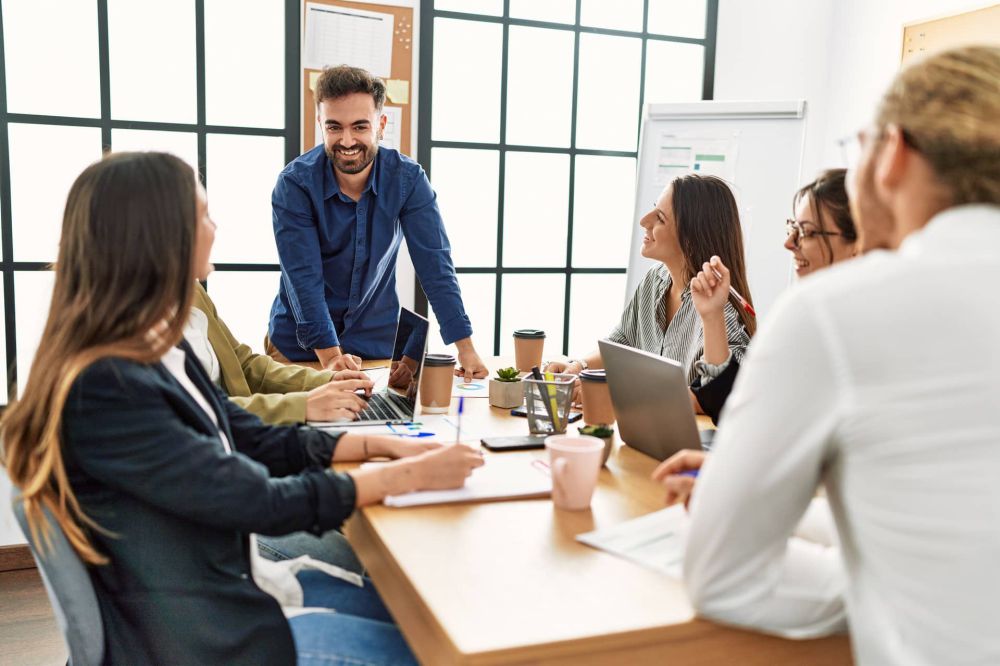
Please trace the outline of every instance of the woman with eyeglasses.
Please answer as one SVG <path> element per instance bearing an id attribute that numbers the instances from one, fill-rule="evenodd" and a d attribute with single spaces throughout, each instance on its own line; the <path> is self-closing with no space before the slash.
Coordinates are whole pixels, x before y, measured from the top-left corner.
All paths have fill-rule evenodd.
<path id="1" fill-rule="evenodd" d="M 783 246 L 794 255 L 796 275 L 802 277 L 833 264 L 856 256 L 859 252 L 858 235 L 851 214 L 845 183 L 846 169 L 831 169 L 821 173 L 817 179 L 801 188 L 796 194 L 793 200 L 795 219 L 786 221 L 787 238 Z"/>
<path id="2" fill-rule="evenodd" d="M 641 252 L 644 257 L 661 262 L 646 273 L 608 340 L 677 360 L 687 368 L 693 407 L 717 420 L 734 381 L 747 346 L 756 328 L 755 317 L 728 291 L 731 284 L 753 307 L 747 279 L 739 213 L 734 195 L 725 181 L 717 177 L 692 174 L 676 178 L 664 190 L 650 211 L 642 217 L 639 224 L 645 231 Z M 580 373 L 583 369 L 603 367 L 600 353 L 595 350 L 581 359 L 549 363 L 546 369 L 555 372 Z"/>

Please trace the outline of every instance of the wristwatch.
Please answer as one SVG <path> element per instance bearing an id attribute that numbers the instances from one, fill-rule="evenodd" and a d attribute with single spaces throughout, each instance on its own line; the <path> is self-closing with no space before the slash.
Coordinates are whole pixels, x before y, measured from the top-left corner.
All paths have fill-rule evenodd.
<path id="1" fill-rule="evenodd" d="M 576 359 L 569 359 L 566 365 L 574 363 L 580 365 L 582 371 L 587 370 L 589 367 L 588 363 L 584 360 Z"/>

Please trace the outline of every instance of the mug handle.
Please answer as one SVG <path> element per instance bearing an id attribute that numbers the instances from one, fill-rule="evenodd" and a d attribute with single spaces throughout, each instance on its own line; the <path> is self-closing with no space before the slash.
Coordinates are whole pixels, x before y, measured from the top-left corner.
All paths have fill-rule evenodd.
<path id="1" fill-rule="evenodd" d="M 569 461 L 564 457 L 558 457 L 551 465 L 553 485 L 554 486 L 558 485 L 562 491 L 562 478 L 567 471 L 570 465 Z"/>

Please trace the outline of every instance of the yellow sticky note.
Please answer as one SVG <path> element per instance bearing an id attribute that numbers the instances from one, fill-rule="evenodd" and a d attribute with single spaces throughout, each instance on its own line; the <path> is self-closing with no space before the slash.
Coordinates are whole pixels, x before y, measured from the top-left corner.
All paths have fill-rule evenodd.
<path id="1" fill-rule="evenodd" d="M 309 74 L 309 89 L 315 93 L 316 88 L 316 84 L 321 73 L 322 72 L 312 71 Z"/>
<path id="2" fill-rule="evenodd" d="M 390 79 L 386 79 L 386 93 L 390 102 L 397 104 L 408 104 L 409 100 L 409 81 L 405 80 Z"/>

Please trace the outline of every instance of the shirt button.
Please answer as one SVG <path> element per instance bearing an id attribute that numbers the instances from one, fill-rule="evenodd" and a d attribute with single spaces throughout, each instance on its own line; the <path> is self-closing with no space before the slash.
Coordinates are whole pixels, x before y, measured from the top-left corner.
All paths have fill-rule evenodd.
<path id="1" fill-rule="evenodd" d="M 246 580 L 250 579 L 249 578 L 249 574 L 245 573 L 241 573 L 240 575 L 241 579 Z"/>

